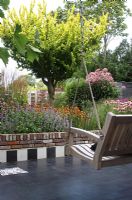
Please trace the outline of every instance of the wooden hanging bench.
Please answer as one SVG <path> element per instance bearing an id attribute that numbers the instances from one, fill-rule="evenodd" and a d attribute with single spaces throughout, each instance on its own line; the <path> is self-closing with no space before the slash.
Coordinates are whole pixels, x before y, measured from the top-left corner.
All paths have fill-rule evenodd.
<path id="1" fill-rule="evenodd" d="M 130 163 L 132 162 L 132 115 L 116 115 L 110 112 L 109 112 L 106 117 L 105 123 L 103 128 L 100 133 L 100 135 L 98 135 L 89 131 L 84 130 L 73 127 L 70 127 L 69 132 L 69 146 L 70 154 L 72 155 L 88 161 L 97 169 L 104 167 L 118 165 Z M 95 151 L 91 150 L 91 144 L 73 144 L 73 134 L 84 134 L 88 136 L 88 138 L 97 142 L 97 146 Z"/>

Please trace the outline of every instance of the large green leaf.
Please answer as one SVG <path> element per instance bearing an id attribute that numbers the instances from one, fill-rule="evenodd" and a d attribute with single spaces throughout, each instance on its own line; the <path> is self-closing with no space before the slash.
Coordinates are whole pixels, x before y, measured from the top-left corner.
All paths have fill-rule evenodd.
<path id="1" fill-rule="evenodd" d="M 17 49 L 20 54 L 25 55 L 26 49 L 26 45 L 28 41 L 27 37 L 25 35 L 19 34 L 14 34 L 14 43 Z"/>
<path id="2" fill-rule="evenodd" d="M 35 47 L 31 46 L 33 45 L 28 44 L 27 47 L 27 59 L 29 62 L 33 62 L 35 60 L 39 60 L 39 54 L 42 53 L 40 50 Z"/>
<path id="3" fill-rule="evenodd" d="M 21 26 L 22 25 L 16 24 L 15 32 L 14 37 L 14 43 L 16 47 L 18 52 L 22 55 L 24 56 L 26 52 L 27 53 L 27 57 L 28 61 L 32 62 L 36 59 L 37 61 L 38 57 L 38 53 L 43 53 L 38 49 L 29 44 L 27 46 L 28 41 L 27 37 L 25 35 L 21 34 L 22 29 Z"/>
<path id="4" fill-rule="evenodd" d="M 0 0 L 0 5 L 3 9 L 7 10 L 8 8 L 8 6 L 10 2 L 10 0 Z"/>
<path id="5" fill-rule="evenodd" d="M 8 59 L 10 56 L 8 51 L 7 48 L 0 47 L 0 59 L 2 59 L 5 65 L 8 63 Z"/>
<path id="6" fill-rule="evenodd" d="M 39 60 L 39 56 L 38 52 L 36 52 L 32 49 L 37 49 L 35 48 L 30 45 L 28 45 L 27 52 L 27 59 L 29 62 L 33 62 L 35 60 Z M 31 49 L 31 47 L 32 47 L 32 48 Z"/>
<path id="7" fill-rule="evenodd" d="M 4 18 L 4 14 L 3 10 L 0 9 L 0 17 L 3 18 Z"/>

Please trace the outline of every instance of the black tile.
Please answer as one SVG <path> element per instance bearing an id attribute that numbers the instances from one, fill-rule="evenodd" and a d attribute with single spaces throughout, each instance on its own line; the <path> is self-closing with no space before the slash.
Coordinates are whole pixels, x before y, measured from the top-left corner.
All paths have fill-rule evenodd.
<path id="1" fill-rule="evenodd" d="M 36 160 L 37 158 L 37 149 L 28 149 L 28 160 Z"/>
<path id="2" fill-rule="evenodd" d="M 56 151 L 55 147 L 49 147 L 51 148 L 47 148 L 47 158 L 55 158 L 57 156 L 55 155 L 56 153 L 55 149 Z"/>
<path id="3" fill-rule="evenodd" d="M 7 151 L 7 162 L 16 162 L 17 160 L 17 150 L 12 150 L 14 151 Z"/>

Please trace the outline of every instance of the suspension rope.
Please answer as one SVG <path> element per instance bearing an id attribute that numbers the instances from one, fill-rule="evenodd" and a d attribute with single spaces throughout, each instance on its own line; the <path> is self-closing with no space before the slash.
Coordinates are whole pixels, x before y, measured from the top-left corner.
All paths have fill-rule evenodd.
<path id="1" fill-rule="evenodd" d="M 75 92 L 75 94 L 72 106 L 73 108 L 75 106 L 76 102 L 77 95 L 78 89 L 80 78 L 77 79 L 77 84 Z"/>
<path id="2" fill-rule="evenodd" d="M 83 15 L 83 11 L 82 0 L 76 0 L 74 1 L 80 1 L 80 20 L 81 36 L 81 54 L 82 64 L 84 68 L 86 75 L 88 75 L 88 72 L 85 59 L 84 43 L 84 24 Z M 98 129 L 101 130 L 101 125 L 97 109 L 96 104 L 94 98 L 92 89 L 91 84 L 88 78 L 88 84 L 90 91 L 91 96 L 94 109 L 97 123 Z M 78 88 L 78 84 L 77 85 L 74 98 L 73 105 L 75 105 L 75 103 L 77 95 Z M 69 126 L 73 125 L 72 124 L 72 119 L 70 120 L 70 124 Z M 78 79 L 78 83 L 79 83 L 79 77 Z M 76 4 L 78 2 L 75 2 L 75 3 Z"/>
<path id="3" fill-rule="evenodd" d="M 83 16 L 83 11 L 82 0 L 80 0 L 80 17 L 81 33 L 81 39 L 82 47 L 81 51 L 82 59 L 82 64 L 83 64 L 86 75 L 88 75 L 88 72 L 85 59 L 84 44 L 84 27 L 83 29 L 84 25 Z M 99 117 L 96 105 L 94 98 L 92 89 L 91 84 L 88 78 L 88 83 L 90 91 L 91 96 L 94 109 L 96 117 L 97 125 L 98 125 L 98 129 L 101 130 L 101 126 Z"/>

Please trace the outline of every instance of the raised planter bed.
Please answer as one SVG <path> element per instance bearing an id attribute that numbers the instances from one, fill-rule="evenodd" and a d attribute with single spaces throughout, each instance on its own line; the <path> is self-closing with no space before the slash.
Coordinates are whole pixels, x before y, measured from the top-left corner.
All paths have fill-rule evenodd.
<path id="1" fill-rule="evenodd" d="M 68 142 L 68 133 L 64 132 L 49 132 L 45 133 L 40 133 L 20 134 L 0 134 L 0 161 L 1 163 L 5 162 L 18 161 L 23 161 L 33 159 L 39 159 L 55 157 L 64 157 L 66 154 L 66 149 Z M 80 135 L 75 134 L 74 138 L 74 142 L 77 143 L 86 143 L 88 142 L 88 138 Z"/>

